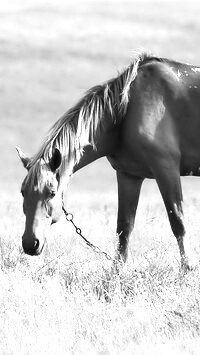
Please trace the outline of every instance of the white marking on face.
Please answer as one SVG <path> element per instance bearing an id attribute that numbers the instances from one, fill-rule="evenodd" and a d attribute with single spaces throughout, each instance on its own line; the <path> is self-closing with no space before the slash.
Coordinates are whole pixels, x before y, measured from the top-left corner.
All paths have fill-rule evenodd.
<path id="1" fill-rule="evenodd" d="M 47 186 L 51 191 L 51 189 L 57 191 L 58 187 L 58 181 L 56 179 L 54 174 L 49 170 L 46 169 L 41 172 L 41 180 L 42 182 L 41 187 L 43 190 L 44 186 Z"/>
<path id="2" fill-rule="evenodd" d="M 200 68 L 196 67 L 198 68 L 192 68 L 192 71 L 196 73 L 200 73 Z"/>

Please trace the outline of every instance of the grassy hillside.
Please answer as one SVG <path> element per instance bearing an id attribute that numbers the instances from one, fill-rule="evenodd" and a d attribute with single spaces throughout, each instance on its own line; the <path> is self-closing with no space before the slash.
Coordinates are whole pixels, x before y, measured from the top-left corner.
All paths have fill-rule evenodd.
<path id="1" fill-rule="evenodd" d="M 143 188 L 134 232 L 130 242 L 128 263 L 119 275 L 112 274 L 110 262 L 95 254 L 75 235 L 73 230 L 64 220 L 47 231 L 47 245 L 42 255 L 38 257 L 25 256 L 21 249 L 21 237 L 24 226 L 24 218 L 22 212 L 22 200 L 19 194 L 21 181 L 25 173 L 13 147 L 18 145 L 31 155 L 37 150 L 45 134 L 52 123 L 79 99 L 88 88 L 112 77 L 127 64 L 138 49 L 146 49 L 158 55 L 200 64 L 199 31 L 199 17 L 200 5 L 199 1 L 163 0 L 84 0 L 52 1 L 26 0 L 7 1 L 0 5 L 0 90 L 1 95 L 0 142 L 1 171 L 0 178 L 1 193 L 0 208 L 0 255 L 1 259 L 0 280 L 0 354 L 148 354 L 197 354 L 200 346 L 199 267 L 185 275 L 179 269 L 179 257 L 177 245 L 170 229 L 164 208 L 155 183 L 147 181 Z M 115 174 L 103 158 L 77 173 L 71 181 L 67 195 L 68 207 L 75 215 L 76 222 L 91 241 L 113 256 L 117 245 L 115 234 L 117 201 Z M 188 233 L 197 267 L 200 253 L 199 233 L 199 212 L 200 204 L 198 179 L 183 179 L 185 202 L 185 213 Z"/>

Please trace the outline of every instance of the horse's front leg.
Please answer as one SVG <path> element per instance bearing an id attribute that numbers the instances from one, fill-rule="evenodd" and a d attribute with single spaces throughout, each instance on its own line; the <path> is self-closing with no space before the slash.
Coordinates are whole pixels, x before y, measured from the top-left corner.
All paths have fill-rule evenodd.
<path id="1" fill-rule="evenodd" d="M 127 258 L 127 250 L 129 237 L 133 229 L 135 220 L 136 211 L 138 203 L 140 191 L 143 180 L 143 178 L 138 178 L 126 173 L 121 172 L 117 172 L 118 190 L 118 212 L 117 229 L 117 233 L 119 237 L 118 251 L 117 258 L 125 262 Z"/>

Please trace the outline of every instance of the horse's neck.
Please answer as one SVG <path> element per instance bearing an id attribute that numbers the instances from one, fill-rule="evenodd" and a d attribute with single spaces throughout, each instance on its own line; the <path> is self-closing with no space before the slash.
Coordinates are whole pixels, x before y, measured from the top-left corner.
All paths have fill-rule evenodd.
<path id="1" fill-rule="evenodd" d="M 74 166 L 73 173 L 79 170 L 83 167 L 104 156 L 108 156 L 114 152 L 116 148 L 118 140 L 118 127 L 116 126 L 106 132 L 102 133 L 96 143 L 96 147 L 94 148 L 90 145 L 84 147 L 84 151 L 78 163 Z"/>

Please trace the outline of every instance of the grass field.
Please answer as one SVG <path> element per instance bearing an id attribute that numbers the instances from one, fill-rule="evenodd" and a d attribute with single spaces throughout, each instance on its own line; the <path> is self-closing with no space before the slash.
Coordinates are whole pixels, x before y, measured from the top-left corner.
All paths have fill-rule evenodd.
<path id="1" fill-rule="evenodd" d="M 199 32 L 200 26 L 199 17 L 200 5 L 199 1 L 163 0 L 101 0 L 36 1 L 30 0 L 7 0 L 5 4 L 0 4 L 0 80 L 1 106 L 0 131 L 1 135 L 0 146 L 1 157 L 0 244 L 1 267 L 0 272 L 0 354 L 170 354 L 198 354 L 200 347 L 200 274 L 198 264 L 200 245 L 199 211 L 200 207 L 199 191 L 200 185 L 198 179 L 191 178 L 183 179 L 183 188 L 185 199 L 185 215 L 189 238 L 197 266 L 193 271 L 183 275 L 179 268 L 179 257 L 177 245 L 170 229 L 164 208 L 154 181 L 146 181 L 143 188 L 138 211 L 135 229 L 130 242 L 128 263 L 118 276 L 110 273 L 111 263 L 93 252 L 79 240 L 70 226 L 64 220 L 47 231 L 47 245 L 42 255 L 38 257 L 25 256 L 21 249 L 21 237 L 24 226 L 20 185 L 25 173 L 13 148 L 18 145 L 31 154 L 36 151 L 49 127 L 90 87 L 112 77 L 128 63 L 138 49 L 146 49 L 158 55 L 200 64 Z M 71 181 L 67 195 L 67 207 L 74 213 L 76 222 L 91 241 L 113 256 L 117 242 L 115 235 L 117 204 L 115 173 L 103 159 L 77 173 Z"/>

